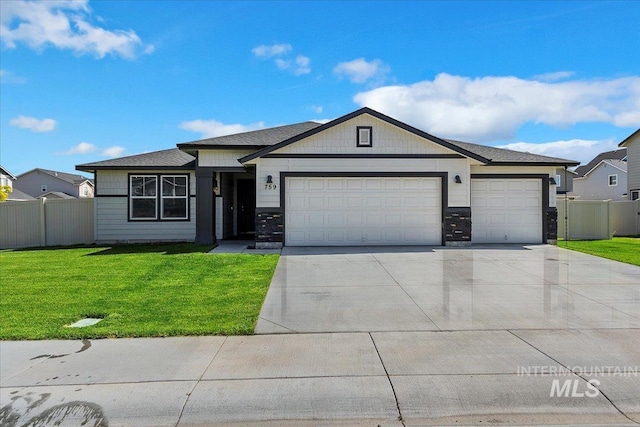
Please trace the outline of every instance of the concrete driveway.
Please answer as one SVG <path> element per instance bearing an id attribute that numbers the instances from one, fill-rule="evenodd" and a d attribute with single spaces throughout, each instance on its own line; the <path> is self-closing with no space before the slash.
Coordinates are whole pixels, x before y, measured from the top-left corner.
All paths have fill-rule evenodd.
<path id="1" fill-rule="evenodd" d="M 284 248 L 257 324 L 256 333 L 417 331 L 523 329 L 636 328 L 640 325 L 640 268 L 547 245 L 526 246 L 518 245 L 497 245 L 467 249 L 420 247 L 318 248 Z"/>

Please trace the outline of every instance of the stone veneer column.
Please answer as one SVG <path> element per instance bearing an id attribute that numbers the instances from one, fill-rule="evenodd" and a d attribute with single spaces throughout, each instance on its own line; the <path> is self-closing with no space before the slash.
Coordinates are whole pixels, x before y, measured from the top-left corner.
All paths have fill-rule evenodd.
<path id="1" fill-rule="evenodd" d="M 282 248 L 284 240 L 283 229 L 284 231 L 283 216 L 282 209 L 278 208 L 256 208 L 256 219 L 255 223 L 256 237 L 256 241 L 255 245 L 256 249 L 261 249 Z"/>
<path id="2" fill-rule="evenodd" d="M 472 227 L 471 216 L 471 207 L 448 207 L 445 209 L 444 230 L 444 236 L 445 246 L 470 246 L 471 244 Z"/>
<path id="3" fill-rule="evenodd" d="M 552 244 L 557 244 L 557 219 L 558 213 L 556 207 L 548 207 L 546 211 L 546 231 L 545 229 L 547 243 Z"/>

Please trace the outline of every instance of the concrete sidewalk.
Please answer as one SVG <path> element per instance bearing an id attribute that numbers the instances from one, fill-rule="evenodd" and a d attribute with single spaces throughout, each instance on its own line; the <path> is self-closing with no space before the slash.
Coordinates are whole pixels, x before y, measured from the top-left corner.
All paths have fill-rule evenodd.
<path id="1" fill-rule="evenodd" d="M 229 337 L 196 337 L 67 341 L 0 342 L 0 426 L 38 425 L 141 426 L 250 425 L 288 426 L 335 425 L 347 426 L 454 425 L 495 425 L 588 424 L 637 425 L 640 415 L 640 329 L 593 329 L 585 330 L 543 330 L 294 334 Z M 561 397 L 550 397 L 554 380 L 571 385 Z M 589 372 L 607 366 L 627 369 L 626 373 Z M 564 365 L 577 371 L 561 376 L 539 374 L 559 371 Z M 599 381 L 592 390 L 586 381 L 595 379 Z"/>

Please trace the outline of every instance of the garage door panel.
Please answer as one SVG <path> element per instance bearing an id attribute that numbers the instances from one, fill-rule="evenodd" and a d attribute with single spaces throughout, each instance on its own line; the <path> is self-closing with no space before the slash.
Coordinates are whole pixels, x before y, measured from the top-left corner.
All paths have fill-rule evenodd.
<path id="1" fill-rule="evenodd" d="M 506 179 L 472 179 L 471 191 L 472 231 L 472 243 L 540 243 L 542 239 L 542 192 L 540 179 Z"/>
<path id="2" fill-rule="evenodd" d="M 314 178 L 287 177 L 285 184 L 286 199 L 285 211 L 285 244 L 292 246 L 315 245 L 356 245 L 441 244 L 441 203 L 440 178 L 372 177 L 342 177 Z M 296 187 L 289 186 L 290 182 L 296 182 Z"/>

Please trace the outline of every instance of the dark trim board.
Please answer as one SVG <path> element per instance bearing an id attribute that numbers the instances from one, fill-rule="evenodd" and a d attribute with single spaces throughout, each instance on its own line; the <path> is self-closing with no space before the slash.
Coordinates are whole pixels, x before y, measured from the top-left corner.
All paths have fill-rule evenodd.
<path id="1" fill-rule="evenodd" d="M 546 229 L 547 231 L 547 217 L 546 213 L 549 206 L 549 174 L 471 174 L 470 178 L 473 179 L 541 179 L 542 203 L 541 211 L 542 221 L 542 228 L 541 232 L 542 236 L 542 243 L 548 243 Z"/>
<path id="2" fill-rule="evenodd" d="M 121 197 L 128 198 L 128 196 L 127 194 L 123 195 L 111 194 L 94 194 L 94 198 L 117 198 Z"/>
<path id="3" fill-rule="evenodd" d="M 280 172 L 280 208 L 282 212 L 283 222 L 283 246 L 286 246 L 286 177 L 360 177 L 364 178 L 369 177 L 381 177 L 394 178 L 401 177 L 440 178 L 441 182 L 441 245 L 445 247 L 445 240 L 444 225 L 445 215 L 448 204 L 448 172 Z M 276 208 L 255 208 L 258 209 L 278 209 Z"/>
<path id="4" fill-rule="evenodd" d="M 263 156 L 263 158 L 290 158 L 294 159 L 298 158 L 319 159 L 333 159 L 346 158 L 350 159 L 354 158 L 361 159 L 460 159 L 465 157 L 459 154 L 377 154 L 317 154 L 319 153 L 305 154 L 296 153 L 288 154 L 281 154 L 275 153 Z"/>

